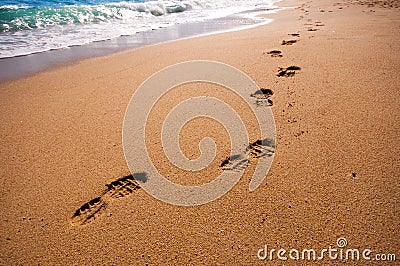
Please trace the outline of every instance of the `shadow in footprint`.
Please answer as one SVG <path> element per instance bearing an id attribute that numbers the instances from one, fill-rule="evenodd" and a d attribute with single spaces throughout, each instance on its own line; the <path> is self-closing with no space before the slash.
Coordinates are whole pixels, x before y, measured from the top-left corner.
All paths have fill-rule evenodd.
<path id="1" fill-rule="evenodd" d="M 265 97 L 269 97 L 273 95 L 273 91 L 270 89 L 264 88 L 260 88 L 262 89 L 258 90 L 252 94 L 250 95 L 253 97 L 257 97 L 259 96 L 265 98 Z"/>
<path id="2" fill-rule="evenodd" d="M 274 140 L 270 139 L 265 139 L 261 140 L 258 140 L 254 142 L 249 144 L 243 152 L 244 153 L 233 155 L 227 158 L 221 163 L 221 167 L 223 170 L 234 171 L 239 171 L 244 169 L 247 167 L 248 159 L 244 156 L 246 155 L 250 158 L 256 158 L 269 157 L 273 155 L 275 151 L 275 144 Z"/>
<path id="3" fill-rule="evenodd" d="M 277 50 L 273 50 L 266 53 L 266 54 L 270 55 L 272 57 L 281 57 L 283 56 L 281 51 Z"/>
<path id="4" fill-rule="evenodd" d="M 261 88 L 262 89 L 258 90 L 249 96 L 256 98 L 256 105 L 259 106 L 272 106 L 273 104 L 272 100 L 268 98 L 270 98 L 273 94 L 273 92 L 271 89 Z"/>
<path id="5" fill-rule="evenodd" d="M 290 66 L 286 68 L 279 68 L 279 70 L 277 76 L 280 77 L 291 77 L 295 75 L 296 73 L 296 71 L 301 70 L 301 68 L 297 66 Z"/>
<path id="6" fill-rule="evenodd" d="M 141 188 L 136 180 L 143 182 L 147 181 L 147 173 L 135 173 L 132 175 L 125 176 L 110 183 L 106 185 L 107 188 L 97 197 L 83 204 L 74 214 L 71 219 L 71 224 L 75 226 L 82 226 L 87 224 L 91 222 L 101 215 L 107 207 L 110 202 L 116 199 L 129 196 L 136 190 Z"/>
<path id="7" fill-rule="evenodd" d="M 296 40 L 287 40 L 289 41 L 283 40 L 281 44 L 282 45 L 291 45 L 296 43 L 298 41 Z"/>
<path id="8" fill-rule="evenodd" d="M 273 155 L 275 151 L 275 142 L 271 139 L 265 139 L 261 140 L 258 140 L 252 143 L 246 148 L 246 153 L 247 151 L 251 157 L 256 158 L 269 157 Z"/>
<path id="9" fill-rule="evenodd" d="M 222 162 L 220 166 L 223 170 L 234 171 L 236 172 L 244 169 L 247 167 L 248 159 L 244 158 L 244 156 L 240 154 L 236 154 L 227 158 Z"/>
<path id="10" fill-rule="evenodd" d="M 289 35 L 294 37 L 298 37 L 301 35 L 298 33 L 291 33 L 287 35 Z"/>

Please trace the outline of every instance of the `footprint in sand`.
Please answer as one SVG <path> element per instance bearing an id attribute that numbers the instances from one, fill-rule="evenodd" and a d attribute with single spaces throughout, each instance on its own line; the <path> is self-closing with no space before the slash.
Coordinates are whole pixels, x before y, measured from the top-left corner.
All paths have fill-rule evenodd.
<path id="1" fill-rule="evenodd" d="M 256 105 L 259 106 L 272 106 L 273 104 L 272 100 L 268 98 L 270 98 L 273 94 L 273 91 L 270 89 L 260 88 L 262 89 L 258 90 L 249 96 L 256 98 Z"/>
<path id="2" fill-rule="evenodd" d="M 299 40 L 287 40 L 289 41 L 283 40 L 281 44 L 282 45 L 290 45 L 294 44 Z"/>
<path id="3" fill-rule="evenodd" d="M 275 151 L 275 145 L 273 140 L 267 139 L 262 140 L 258 140 L 248 145 L 243 153 L 230 156 L 223 161 L 220 166 L 223 170 L 234 171 L 236 172 L 244 169 L 247 167 L 248 159 L 244 156 L 246 155 L 250 158 L 256 158 L 254 159 L 265 157 L 269 157 L 273 155 Z"/>
<path id="4" fill-rule="evenodd" d="M 135 173 L 134 176 L 132 175 L 125 176 L 106 185 L 107 188 L 102 192 L 100 196 L 93 199 L 87 202 L 80 207 L 74 214 L 71 219 L 71 224 L 75 226 L 82 226 L 87 224 L 93 221 L 101 215 L 106 209 L 110 202 L 120 198 L 129 196 L 136 190 L 141 189 L 135 179 L 141 180 L 146 183 L 147 177 L 146 173 Z"/>
<path id="5" fill-rule="evenodd" d="M 290 33 L 287 35 L 295 37 L 299 37 L 301 35 L 298 33 Z"/>
<path id="6" fill-rule="evenodd" d="M 278 50 L 272 50 L 268 52 L 265 53 L 271 56 L 272 57 L 283 57 L 282 52 Z"/>
<path id="7" fill-rule="evenodd" d="M 279 70 L 277 76 L 280 77 L 291 77 L 295 75 L 297 70 L 298 71 L 302 69 L 301 68 L 297 66 L 290 66 L 286 68 L 279 68 Z"/>
<path id="8" fill-rule="evenodd" d="M 233 171 L 237 172 L 246 168 L 247 167 L 248 159 L 246 159 L 243 155 L 239 154 L 235 154 L 227 158 L 221 163 L 220 167 L 224 170 Z"/>

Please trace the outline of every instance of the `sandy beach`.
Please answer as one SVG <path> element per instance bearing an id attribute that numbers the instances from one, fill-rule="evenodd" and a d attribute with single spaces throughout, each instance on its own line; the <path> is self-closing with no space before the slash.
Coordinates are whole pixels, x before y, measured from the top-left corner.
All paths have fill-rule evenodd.
<path id="1" fill-rule="evenodd" d="M 376 253 L 387 260 L 392 253 L 400 261 L 400 122 L 399 118 L 400 80 L 400 6 L 398 1 L 326 0 L 284 0 L 277 5 L 290 8 L 267 16 L 274 20 L 269 24 L 245 30 L 211 35 L 146 46 L 106 56 L 87 59 L 26 77 L 0 83 L 0 141 L 1 145 L 0 196 L 1 229 L 0 234 L 0 265 L 340 265 L 344 262 L 326 256 L 320 261 L 289 259 L 289 250 L 315 249 L 319 255 L 321 250 L 338 246 L 338 239 L 347 240 L 343 248 L 360 249 L 360 260 L 346 261 L 350 265 L 398 265 L 392 261 L 377 261 Z M 273 91 L 269 98 L 276 125 L 276 146 L 273 164 L 261 186 L 251 193 L 248 188 L 256 160 L 252 159 L 238 184 L 224 196 L 210 203 L 193 207 L 174 206 L 155 199 L 138 186 L 131 176 L 125 160 L 122 144 L 122 125 L 126 108 L 133 93 L 149 76 L 168 66 L 191 60 L 211 60 L 228 64 L 244 72 L 261 87 Z M 185 185 L 197 185 L 209 182 L 222 172 L 221 164 L 229 154 L 229 136 L 221 125 L 205 118 L 196 120 L 182 130 L 180 142 L 183 152 L 190 158 L 199 157 L 198 141 L 207 136 L 213 138 L 217 144 L 216 158 L 208 167 L 200 172 L 185 172 L 169 163 L 160 141 L 162 121 L 176 104 L 191 97 L 205 95 L 217 97 L 243 113 L 251 143 L 258 140 L 258 131 L 246 106 L 234 95 L 221 88 L 208 85 L 192 90 L 182 86 L 165 96 L 154 109 L 149 121 L 146 142 L 149 153 L 158 170 L 172 181 Z M 276 250 L 272 259 L 260 260 L 265 245 Z M 101 211 L 92 217 L 81 213 L 102 203 Z M 285 248 L 287 260 L 278 259 L 276 252 Z M 361 257 L 361 251 L 371 249 L 369 261 Z M 123 195 L 111 194 L 118 189 Z"/>

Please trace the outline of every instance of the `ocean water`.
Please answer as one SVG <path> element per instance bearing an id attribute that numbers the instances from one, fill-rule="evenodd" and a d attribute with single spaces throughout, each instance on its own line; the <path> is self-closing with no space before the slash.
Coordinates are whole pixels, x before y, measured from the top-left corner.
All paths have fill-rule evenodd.
<path id="1" fill-rule="evenodd" d="M 130 0 L 126 1 L 110 0 L 75 0 L 63 1 L 49 0 L 45 1 L 35 0 L 0 0 L 0 58 L 13 57 L 74 46 L 78 46 L 99 41 L 114 39 L 123 36 L 131 36 L 138 33 L 170 27 L 176 25 L 225 17 L 234 14 L 249 15 L 245 11 L 270 9 L 277 0 L 176 0 L 172 1 L 158 0 Z"/>

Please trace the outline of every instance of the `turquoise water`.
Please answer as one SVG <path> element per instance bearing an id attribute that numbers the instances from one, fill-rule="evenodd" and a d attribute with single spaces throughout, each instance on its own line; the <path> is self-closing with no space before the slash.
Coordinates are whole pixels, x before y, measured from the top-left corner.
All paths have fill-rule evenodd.
<path id="1" fill-rule="evenodd" d="M 194 2 L 194 4 L 187 2 L 170 2 L 138 1 L 121 2 L 116 0 L 107 1 L 103 0 L 97 1 L 69 1 L 61 3 L 58 1 L 1 1 L 0 12 L 0 33 L 11 32 L 41 28 L 57 25 L 78 24 L 84 24 L 111 21 L 112 20 L 124 20 L 135 17 L 139 17 L 149 13 L 155 16 L 159 16 L 170 13 L 181 12 L 191 9 L 200 2 Z"/>
<path id="2" fill-rule="evenodd" d="M 98 41 L 113 39 L 122 36 L 130 36 L 141 32 L 164 28 L 179 24 L 206 20 L 236 14 L 247 10 L 269 8 L 277 0 L 202 0 L 172 1 L 160 0 L 156 1 L 142 0 L 119 1 L 115 0 L 73 0 L 61 2 L 49 0 L 45 1 L 27 0 L 20 1 L 10 0 L 0 0 L 0 58 L 11 57 L 91 43 Z"/>

